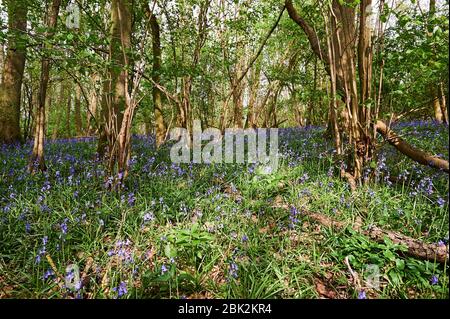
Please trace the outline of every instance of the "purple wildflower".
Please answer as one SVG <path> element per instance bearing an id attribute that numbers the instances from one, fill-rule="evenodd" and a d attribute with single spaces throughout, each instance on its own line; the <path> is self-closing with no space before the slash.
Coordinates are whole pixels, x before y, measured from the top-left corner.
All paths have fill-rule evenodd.
<path id="1" fill-rule="evenodd" d="M 437 285 L 439 280 L 438 281 L 438 277 L 435 275 L 433 275 L 430 280 L 431 285 Z"/>
<path id="2" fill-rule="evenodd" d="M 164 274 L 168 271 L 168 269 L 164 263 L 161 267 L 161 271 L 163 275 Z"/>
<path id="3" fill-rule="evenodd" d="M 115 292 L 117 292 L 117 297 L 119 298 L 128 293 L 127 287 L 125 282 L 122 281 L 119 285 L 118 287 L 114 287 L 112 290 Z"/>
<path id="4" fill-rule="evenodd" d="M 234 278 L 238 278 L 238 266 L 235 262 L 231 262 L 230 265 L 229 272 L 230 276 Z"/>

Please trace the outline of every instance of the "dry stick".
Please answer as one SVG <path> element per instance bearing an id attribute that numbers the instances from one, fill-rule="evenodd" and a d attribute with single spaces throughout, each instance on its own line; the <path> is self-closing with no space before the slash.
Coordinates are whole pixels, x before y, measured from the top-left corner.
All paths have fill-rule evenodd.
<path id="1" fill-rule="evenodd" d="M 56 281 L 60 289 L 64 289 L 64 284 L 63 286 L 62 281 L 64 281 L 64 276 L 63 276 L 59 273 L 57 268 L 50 255 L 48 254 L 46 254 L 46 258 L 51 267 L 54 272 L 56 276 Z"/>
<path id="2" fill-rule="evenodd" d="M 361 289 L 361 284 L 358 273 L 353 270 L 350 265 L 349 260 L 349 256 L 346 256 L 344 260 L 344 262 L 346 265 L 352 277 L 354 285 L 358 291 L 359 290 Z"/>

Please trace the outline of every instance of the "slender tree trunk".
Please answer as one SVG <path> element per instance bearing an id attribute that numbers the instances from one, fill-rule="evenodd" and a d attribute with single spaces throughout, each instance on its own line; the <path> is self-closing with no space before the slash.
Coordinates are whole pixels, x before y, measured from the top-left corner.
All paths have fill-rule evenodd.
<path id="1" fill-rule="evenodd" d="M 33 91 L 32 86 L 28 86 L 25 82 L 24 88 L 25 96 L 27 102 L 26 115 L 26 119 L 24 125 L 23 136 L 23 140 L 26 142 L 31 134 L 31 132 L 33 125 Z"/>
<path id="2" fill-rule="evenodd" d="M 94 127 L 92 125 L 92 116 L 94 116 L 96 120 L 98 118 L 97 113 L 97 99 L 98 95 L 96 87 L 97 87 L 98 76 L 97 74 L 93 74 L 91 78 L 91 87 L 89 99 L 89 106 L 88 104 L 89 111 L 87 114 L 87 120 L 86 118 L 87 128 L 87 132 L 90 136 L 94 131 Z"/>
<path id="3" fill-rule="evenodd" d="M 45 123 L 45 105 L 51 65 L 50 64 L 50 59 L 44 57 L 41 62 L 41 71 L 39 91 L 38 105 L 35 134 L 34 141 L 34 145 L 29 165 L 29 171 L 33 173 L 39 170 L 43 172 L 46 168 L 44 156 Z M 45 35 L 47 39 L 53 36 L 56 27 L 61 1 L 62 0 L 53 0 L 51 5 L 47 23 L 48 30 L 47 30 Z"/>
<path id="4" fill-rule="evenodd" d="M 106 154 L 108 150 L 108 127 L 110 103 L 111 98 L 110 85 L 110 79 L 108 79 L 103 81 L 103 86 L 101 100 L 100 123 L 99 132 L 99 136 L 97 148 L 97 153 L 100 158 L 105 158 Z"/>
<path id="5" fill-rule="evenodd" d="M 249 89 L 250 89 L 249 96 L 248 110 L 246 123 L 245 127 L 254 128 L 256 127 L 255 115 L 255 111 L 258 99 L 258 94 L 260 82 L 261 72 L 261 61 L 259 58 L 251 72 L 250 78 Z"/>
<path id="6" fill-rule="evenodd" d="M 434 83 L 430 83 L 429 88 L 428 87 L 431 100 L 431 107 L 434 113 L 434 119 L 439 123 L 443 123 L 443 116 L 440 104 L 439 93 L 439 87 Z M 434 24 L 432 20 L 434 18 L 436 11 L 436 0 L 430 0 L 429 5 L 428 19 L 429 19 L 427 35 L 429 37 L 431 37 Z M 433 53 L 433 60 L 435 60 L 434 57 L 436 49 L 433 45 L 432 49 Z"/>
<path id="7" fill-rule="evenodd" d="M 102 109 L 103 121 L 103 131 L 100 137 L 98 147 L 98 151 L 100 155 L 106 155 L 105 159 L 107 163 L 110 176 L 116 176 L 119 182 L 126 178 L 128 165 L 128 160 L 130 155 L 131 121 L 133 117 L 133 110 L 130 110 L 129 82 L 129 74 L 127 69 L 130 63 L 129 54 L 131 46 L 131 0 L 113 0 L 111 6 L 111 37 L 109 53 L 109 59 L 112 65 L 109 70 L 109 79 L 105 83 L 103 95 Z"/>
<path id="8" fill-rule="evenodd" d="M 3 43 L 0 43 L 0 70 L 3 71 L 4 67 L 5 58 L 5 54 L 4 50 L 5 50 Z M 1 85 L 3 81 L 2 76 L 0 76 L 0 85 Z"/>
<path id="9" fill-rule="evenodd" d="M 21 91 L 24 70 L 26 57 L 26 45 L 22 34 L 26 32 L 28 6 L 25 1 L 8 0 L 6 2 L 8 9 L 8 47 L 5 60 L 3 64 L 3 69 L 2 78 L 0 86 L 0 143 L 11 143 L 21 141 L 20 126 L 20 113 Z M 3 47 L 1 49 L 3 54 Z"/>
<path id="10" fill-rule="evenodd" d="M 60 90 L 58 108 L 56 111 L 57 115 L 56 114 L 57 118 L 52 134 L 52 140 L 56 140 L 58 136 L 63 114 L 63 110 L 61 106 L 65 105 L 64 104 L 66 91 L 66 83 L 61 81 L 60 86 Z"/>
<path id="11" fill-rule="evenodd" d="M 83 129 L 82 127 L 81 108 L 81 89 L 78 84 L 77 86 L 76 84 L 75 97 L 75 103 L 74 114 L 75 124 L 76 134 L 79 138 L 82 134 Z"/>
<path id="12" fill-rule="evenodd" d="M 243 89 L 242 81 L 239 80 L 242 70 L 245 66 L 244 67 L 245 61 L 245 48 L 243 48 L 241 58 L 240 56 L 239 61 L 235 67 L 235 70 L 231 78 L 232 92 L 234 111 L 233 117 L 233 121 L 234 127 L 239 128 L 243 128 L 243 101 L 242 97 Z M 238 49 L 238 52 L 242 51 Z"/>
<path id="13" fill-rule="evenodd" d="M 69 93 L 67 98 L 67 102 L 66 121 L 66 135 L 69 139 L 72 135 L 71 134 L 71 117 L 72 99 L 72 94 Z"/>
<path id="14" fill-rule="evenodd" d="M 117 139 L 120 129 L 126 104 L 125 98 L 127 89 L 125 84 L 128 76 L 128 72 L 125 68 L 128 62 L 128 57 L 126 51 L 130 48 L 131 44 L 130 34 L 131 30 L 130 11 L 130 5 L 129 0 L 112 0 L 111 7 L 111 22 L 109 56 L 110 63 L 112 64 L 108 71 L 108 79 L 104 84 L 102 107 L 102 115 L 103 119 L 102 132 L 98 144 L 98 151 L 101 156 L 107 156 L 106 160 L 109 164 L 111 172 L 112 172 L 117 160 Z"/>
<path id="15" fill-rule="evenodd" d="M 440 100 L 438 92 L 438 87 L 437 87 L 433 85 L 431 86 L 430 87 L 430 95 L 432 98 L 432 102 L 431 102 L 434 113 L 434 118 L 437 123 L 442 123 L 443 121 L 443 115 L 440 103 Z"/>
<path id="16" fill-rule="evenodd" d="M 331 134 L 334 138 L 335 146 L 337 155 L 342 155 L 341 135 L 338 124 L 337 119 L 337 107 L 338 103 L 337 99 L 336 78 L 336 66 L 335 61 L 332 35 L 328 26 L 329 23 L 325 16 L 325 24 L 327 36 L 328 62 L 330 66 L 330 95 L 331 99 L 329 107 L 329 115 L 328 128 L 332 134 Z"/>
<path id="17" fill-rule="evenodd" d="M 444 122 L 449 125 L 448 112 L 446 104 L 446 99 L 443 82 L 441 82 L 440 85 L 440 93 L 441 97 L 440 104 L 441 110 L 443 117 Z"/>
<path id="18" fill-rule="evenodd" d="M 152 78 L 155 83 L 160 84 L 161 60 L 160 27 L 155 15 L 151 12 L 149 7 L 148 12 L 149 17 L 150 15 L 150 21 L 152 33 L 153 66 Z M 163 115 L 162 94 L 161 90 L 154 84 L 152 93 L 154 108 L 155 127 L 156 137 L 156 146 L 159 147 L 164 143 L 166 136 L 166 130 L 167 130 Z"/>
<path id="19" fill-rule="evenodd" d="M 317 86 L 318 72 L 317 68 L 318 64 L 317 62 L 317 58 L 316 56 L 314 61 L 313 82 L 313 93 L 310 99 L 309 98 L 309 103 L 307 113 L 307 123 L 310 124 L 314 124 L 313 117 L 313 112 L 314 108 L 318 108 L 318 105 L 316 105 L 317 97 Z"/>

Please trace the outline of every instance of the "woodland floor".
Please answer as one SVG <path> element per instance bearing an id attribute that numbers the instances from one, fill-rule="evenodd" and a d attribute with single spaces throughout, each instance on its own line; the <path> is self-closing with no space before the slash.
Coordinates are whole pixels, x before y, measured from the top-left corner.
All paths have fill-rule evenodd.
<path id="1" fill-rule="evenodd" d="M 324 138 L 324 128 L 280 129 L 280 148 L 283 158 L 276 173 L 264 176 L 256 165 L 175 165 L 170 162 L 167 148 L 155 153 L 154 140 L 148 137 L 134 137 L 131 172 L 122 191 L 118 194 L 107 190 L 101 162 L 93 161 L 96 143 L 94 139 L 60 140 L 46 144 L 48 173 L 32 176 L 25 171 L 31 144 L 0 149 L 0 298 L 27 297 L 46 298 L 359 298 L 365 294 L 367 298 L 449 298 L 448 266 L 402 256 L 391 242 L 375 243 L 348 229 L 338 231 L 318 225 L 301 214 L 303 209 L 321 213 L 351 224 L 358 220 L 365 227 L 372 225 L 394 230 L 429 243 L 447 243 L 449 234 L 448 194 L 449 186 L 447 174 L 416 164 L 398 153 L 390 145 L 382 145 L 382 159 L 377 169 L 380 181 L 361 187 L 352 195 L 346 183 L 337 177 L 338 164 L 332 161 L 332 143 Z M 427 122 L 399 123 L 395 128 L 411 144 L 449 159 L 448 126 Z M 367 265 L 378 265 L 381 275 L 379 289 L 355 285 L 344 260 L 347 255 L 352 269 L 362 278 Z M 74 276 L 65 269 L 71 263 L 79 266 L 83 284 L 75 292 L 64 287 L 64 277 Z M 400 181 L 392 185 L 387 175 L 400 177 Z"/>

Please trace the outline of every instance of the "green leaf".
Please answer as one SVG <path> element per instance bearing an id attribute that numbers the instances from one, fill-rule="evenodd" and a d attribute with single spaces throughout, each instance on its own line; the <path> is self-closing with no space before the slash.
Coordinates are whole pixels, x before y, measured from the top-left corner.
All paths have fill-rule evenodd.
<path id="1" fill-rule="evenodd" d="M 388 250 L 387 250 L 385 251 L 384 251 L 383 255 L 388 259 L 391 261 L 394 261 L 396 258 L 392 251 Z"/>
<path id="2" fill-rule="evenodd" d="M 177 253 L 175 248 L 174 248 L 170 243 L 166 245 L 164 250 L 166 257 L 171 258 L 172 258 L 176 257 Z"/>
<path id="3" fill-rule="evenodd" d="M 396 265 L 397 269 L 402 270 L 404 270 L 405 266 L 405 264 L 404 260 L 400 259 L 396 259 Z"/>

